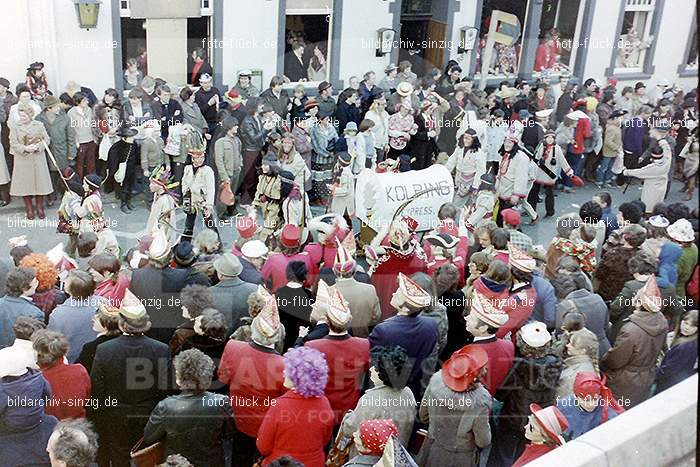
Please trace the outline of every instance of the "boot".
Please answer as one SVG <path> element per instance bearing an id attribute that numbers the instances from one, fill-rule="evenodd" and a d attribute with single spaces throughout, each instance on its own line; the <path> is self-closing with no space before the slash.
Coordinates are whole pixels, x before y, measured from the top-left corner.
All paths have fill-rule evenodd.
<path id="1" fill-rule="evenodd" d="M 44 196 L 42 195 L 37 195 L 39 196 L 35 196 L 36 206 L 36 211 L 38 215 L 39 219 L 45 219 L 44 202 Z"/>
<path id="2" fill-rule="evenodd" d="M 130 214 L 132 212 L 125 201 L 122 201 L 121 206 L 120 208 L 122 212 L 126 214 Z"/>
<path id="3" fill-rule="evenodd" d="M 23 196 L 23 198 L 25 206 L 26 218 L 32 221 L 35 217 L 34 211 L 32 203 L 32 197 L 30 196 Z"/>
<path id="4" fill-rule="evenodd" d="M 0 207 L 3 207 L 9 205 L 11 201 L 11 197 L 9 193 L 9 184 L 4 184 L 6 185 L 0 185 Z"/>

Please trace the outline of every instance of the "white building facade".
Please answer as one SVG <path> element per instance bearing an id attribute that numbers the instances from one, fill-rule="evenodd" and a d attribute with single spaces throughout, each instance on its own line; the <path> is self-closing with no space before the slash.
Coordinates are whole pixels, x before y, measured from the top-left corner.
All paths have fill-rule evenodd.
<path id="1" fill-rule="evenodd" d="M 285 60 L 290 60 L 289 37 L 297 33 L 304 38 L 309 56 L 317 52 L 322 58 L 320 66 L 309 79 L 308 88 L 325 77 L 339 90 L 348 85 L 348 78 L 374 69 L 380 79 L 387 64 L 409 60 L 419 76 L 433 66 L 443 69 L 449 60 L 455 60 L 467 74 L 480 81 L 488 31 L 515 38 L 513 44 L 499 45 L 490 57 L 495 67 L 485 80 L 490 84 L 517 77 L 536 78 L 537 52 L 546 32 L 557 29 L 559 49 L 554 78 L 564 68 L 583 79 L 592 77 L 599 81 L 614 76 L 620 81 L 618 88 L 641 80 L 653 84 L 665 79 L 688 89 L 695 85 L 698 73 L 696 7 L 692 0 L 100 0 L 97 24 L 88 30 L 79 25 L 76 0 L 3 0 L 4 26 L 0 31 L 0 74 L 14 84 L 22 80 L 29 62 L 44 62 L 51 90 L 62 90 L 68 80 L 75 80 L 99 93 L 109 87 L 121 88 L 124 60 L 137 54 L 142 46 L 148 51 L 149 74 L 177 85 L 187 82 L 188 58 L 194 47 L 202 46 L 208 52 L 217 85 L 226 87 L 234 84 L 239 70 L 253 69 L 256 85 L 266 88 L 272 76 L 285 73 Z"/>

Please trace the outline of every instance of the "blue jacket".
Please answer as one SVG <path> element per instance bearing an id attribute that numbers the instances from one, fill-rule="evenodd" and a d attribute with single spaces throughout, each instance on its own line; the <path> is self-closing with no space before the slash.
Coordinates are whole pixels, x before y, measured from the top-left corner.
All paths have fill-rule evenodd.
<path id="1" fill-rule="evenodd" d="M 26 316 L 35 318 L 43 322 L 44 320 L 44 314 L 39 308 L 30 301 L 21 297 L 17 297 L 5 296 L 0 299 L 0 349 L 11 346 L 14 342 L 15 338 L 13 326 L 18 316 Z"/>
<path id="2" fill-rule="evenodd" d="M 697 372 L 696 364 L 698 356 L 698 341 L 695 339 L 691 341 L 672 346 L 664 357 L 656 373 L 657 393 L 669 388 Z"/>
<path id="3" fill-rule="evenodd" d="M 605 224 L 605 238 L 607 239 L 611 232 L 619 228 L 617 220 L 616 214 L 611 207 L 607 207 L 602 210 L 602 215 L 601 219 Z"/>
<path id="4" fill-rule="evenodd" d="M 644 151 L 644 136 L 646 123 L 642 121 L 639 117 L 635 117 L 626 124 L 623 137 L 623 145 L 624 151 L 627 151 L 638 156 L 642 155 Z"/>
<path id="5" fill-rule="evenodd" d="M 662 246 L 659 255 L 659 262 L 657 278 L 657 283 L 660 288 L 671 287 L 675 288 L 678 280 L 677 264 L 683 252 L 682 247 L 671 241 L 667 241 Z"/>
<path id="6" fill-rule="evenodd" d="M 536 299 L 532 314 L 529 321 L 537 321 L 544 322 L 549 329 L 554 329 L 556 324 L 556 308 L 557 302 L 554 288 L 548 280 L 543 277 L 539 271 L 535 271 L 532 277 L 532 285 L 536 292 Z"/>
<path id="7" fill-rule="evenodd" d="M 63 304 L 56 307 L 51 314 L 49 318 L 48 328 L 55 331 L 61 332 L 69 340 L 69 351 L 66 357 L 70 363 L 75 363 L 82 349 L 83 345 L 97 338 L 97 334 L 92 327 L 92 320 L 97 308 L 98 298 L 94 296 L 81 300 L 70 297 Z"/>
<path id="8" fill-rule="evenodd" d="M 603 411 L 607 410 L 607 419 L 608 421 L 618 415 L 616 411 L 609 407 L 603 404 L 598 405 L 591 413 L 584 410 L 577 405 L 577 400 L 575 395 L 571 395 L 564 399 L 557 399 L 556 404 L 557 408 L 563 413 L 568 422 L 568 429 L 563 433 L 571 439 L 574 439 L 599 426 L 601 422 Z"/>

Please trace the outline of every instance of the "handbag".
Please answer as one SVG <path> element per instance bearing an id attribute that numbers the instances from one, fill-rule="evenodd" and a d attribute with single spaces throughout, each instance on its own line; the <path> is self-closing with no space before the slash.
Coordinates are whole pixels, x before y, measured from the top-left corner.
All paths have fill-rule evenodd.
<path id="1" fill-rule="evenodd" d="M 232 191 L 230 182 L 222 182 L 220 186 L 219 201 L 224 205 L 229 207 L 235 205 L 235 196 Z"/>
<path id="2" fill-rule="evenodd" d="M 165 459 L 165 443 L 161 441 L 146 447 L 142 447 L 144 439 L 142 436 L 135 446 L 131 449 L 130 454 L 131 459 L 137 467 L 154 467 L 162 463 Z"/>
<path id="3" fill-rule="evenodd" d="M 118 168 L 114 175 L 114 180 L 121 186 L 125 178 L 127 168 L 127 164 L 130 156 L 133 145 L 130 147 L 125 161 L 119 163 Z"/>

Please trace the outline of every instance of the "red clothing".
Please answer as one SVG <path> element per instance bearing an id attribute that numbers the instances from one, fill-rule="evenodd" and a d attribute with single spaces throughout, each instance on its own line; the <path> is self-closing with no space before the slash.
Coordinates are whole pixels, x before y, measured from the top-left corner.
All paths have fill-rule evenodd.
<path id="1" fill-rule="evenodd" d="M 511 467 L 521 467 L 531 462 L 553 450 L 558 446 L 554 445 L 544 444 L 527 444 L 522 454 L 515 462 Z"/>
<path id="2" fill-rule="evenodd" d="M 272 280 L 272 293 L 287 283 L 286 272 L 287 264 L 292 261 L 304 261 L 307 265 L 307 271 L 313 271 L 313 265 L 310 256 L 305 252 L 301 252 L 291 256 L 287 256 L 281 253 L 271 253 L 261 269 L 260 274 L 266 282 L 270 279 Z M 305 285 L 309 285 L 307 276 L 307 281 Z"/>
<path id="3" fill-rule="evenodd" d="M 320 269 L 321 262 L 323 261 L 323 267 L 332 267 L 334 264 L 337 251 L 337 247 L 334 245 L 324 245 L 314 242 L 306 246 L 303 251 L 309 254 L 312 262 L 315 265 Z"/>
<path id="4" fill-rule="evenodd" d="M 422 252 L 414 251 L 407 254 L 401 254 L 392 248 L 388 248 L 386 256 L 380 258 L 379 262 L 373 269 L 371 276 L 371 281 L 377 292 L 379 299 L 382 312 L 382 321 L 396 314 L 396 310 L 390 305 L 391 298 L 398 287 L 398 273 L 401 272 L 408 276 L 416 272 L 427 272 L 427 266 L 425 256 Z"/>
<path id="5" fill-rule="evenodd" d="M 324 447 L 330 441 L 334 424 L 334 415 L 329 402 L 325 396 L 305 398 L 291 389 L 276 399 L 268 411 L 259 430 L 256 444 L 258 449 L 265 457 L 262 465 L 267 465 L 274 460 L 285 455 L 292 457 L 306 467 L 324 467 L 325 463 Z"/>
<path id="6" fill-rule="evenodd" d="M 574 135 L 574 142 L 571 146 L 571 152 L 575 154 L 583 154 L 585 150 L 584 145 L 584 139 L 592 137 L 591 122 L 589 118 L 581 118 L 578 119 Z"/>
<path id="7" fill-rule="evenodd" d="M 231 398 L 231 406 L 234 412 L 237 429 L 249 436 L 256 437 L 265 416 L 274 399 L 285 393 L 283 372 L 284 368 L 284 359 L 275 350 L 251 343 L 229 340 L 222 355 L 218 371 L 218 377 L 221 382 L 229 385 L 229 394 Z"/>
<path id="8" fill-rule="evenodd" d="M 501 251 L 495 250 L 496 254 L 494 258 L 494 260 L 498 260 L 502 262 L 507 265 L 509 264 L 509 252 L 507 251 Z"/>
<path id="9" fill-rule="evenodd" d="M 510 332 L 514 335 L 527 321 L 531 315 L 537 298 L 537 293 L 530 283 L 519 287 L 511 292 L 506 302 L 503 303 L 503 308 L 509 316 L 509 319 L 504 326 L 500 327 L 496 335 L 499 338 L 503 338 Z"/>
<path id="10" fill-rule="evenodd" d="M 513 342 L 497 338 L 493 335 L 491 338 L 482 340 L 475 340 L 472 345 L 478 345 L 488 354 L 487 372 L 486 376 L 482 380 L 482 382 L 491 395 L 495 395 L 496 392 L 500 387 L 512 366 L 515 352 Z"/>
<path id="11" fill-rule="evenodd" d="M 369 341 L 364 338 L 345 336 L 331 336 L 306 342 L 306 346 L 316 349 L 323 353 L 329 368 L 328 379 L 325 394 L 328 399 L 335 414 L 335 425 L 340 424 L 343 416 L 349 409 L 354 409 L 360 396 L 361 382 L 362 376 L 369 370 Z"/>
<path id="12" fill-rule="evenodd" d="M 536 52 L 536 56 L 534 68 L 534 71 L 541 71 L 544 69 L 553 69 L 555 65 L 556 61 L 555 60 L 556 50 L 554 46 L 550 47 L 546 43 L 542 43 L 537 47 Z"/>
<path id="13" fill-rule="evenodd" d="M 91 393 L 91 381 L 86 369 L 80 364 L 67 364 L 61 359 L 55 365 L 41 370 L 43 375 L 51 387 L 51 402 L 45 408 L 45 414 L 54 416 L 60 420 L 71 418 L 85 418 L 87 401 Z"/>
<path id="14" fill-rule="evenodd" d="M 449 262 L 456 266 L 460 274 L 458 287 L 462 288 L 466 282 L 465 273 L 467 262 L 469 243 L 468 237 L 460 235 L 458 244 L 455 251 L 455 257 L 449 260 L 447 259 L 436 260 L 432 252 L 431 244 L 426 241 L 423 245 L 423 251 L 426 253 L 428 274 L 432 276 L 435 271 L 441 266 Z"/>
<path id="15" fill-rule="evenodd" d="M 205 62 L 201 61 L 202 62 L 195 62 L 191 73 L 191 78 L 190 80 L 194 86 L 198 84 L 195 80 L 201 68 Z"/>
<path id="16" fill-rule="evenodd" d="M 108 280 L 104 281 L 96 286 L 94 294 L 109 300 L 109 304 L 115 307 L 120 307 L 122 299 L 123 299 L 126 291 L 130 284 L 129 279 L 123 275 L 119 275 L 116 281 Z"/>

